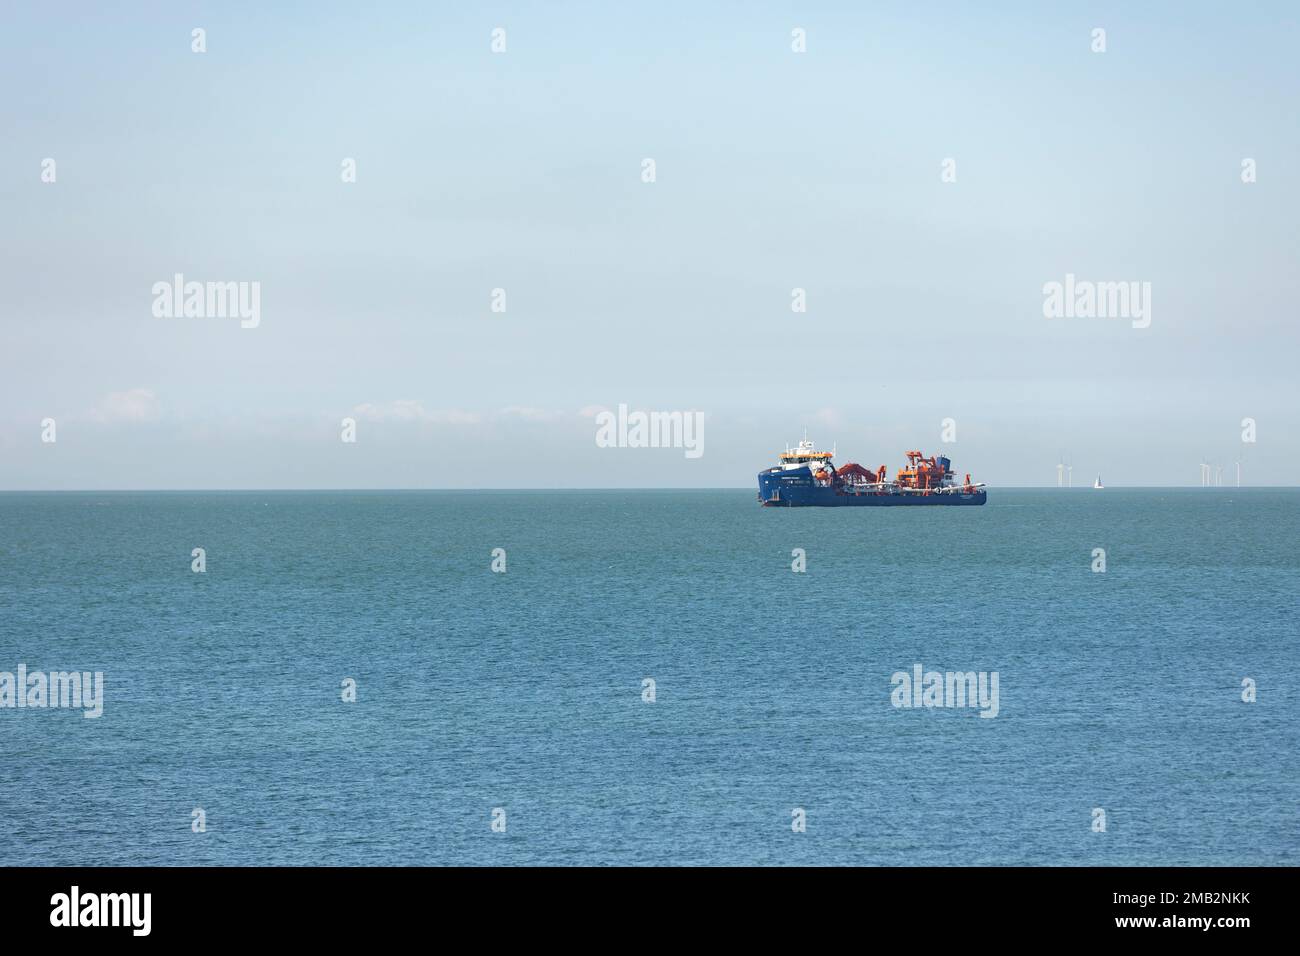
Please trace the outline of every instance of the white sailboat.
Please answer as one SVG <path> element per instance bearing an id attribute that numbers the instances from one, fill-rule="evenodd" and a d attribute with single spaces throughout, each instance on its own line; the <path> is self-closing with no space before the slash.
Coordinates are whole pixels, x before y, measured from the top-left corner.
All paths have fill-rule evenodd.
<path id="1" fill-rule="evenodd" d="M 1094 489 L 1102 489 L 1103 487 L 1099 474 L 1098 474 L 1093 486 Z"/>

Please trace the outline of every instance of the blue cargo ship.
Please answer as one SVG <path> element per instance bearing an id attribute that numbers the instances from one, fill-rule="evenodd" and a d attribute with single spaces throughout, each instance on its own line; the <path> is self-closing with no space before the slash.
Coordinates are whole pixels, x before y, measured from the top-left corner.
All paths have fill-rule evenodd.
<path id="1" fill-rule="evenodd" d="M 934 505 L 982 505 L 988 500 L 984 483 L 972 483 L 969 473 L 963 482 L 956 482 L 949 458 L 942 456 L 923 456 L 920 451 L 907 451 L 908 464 L 900 469 L 892 480 L 887 478 L 885 465 L 873 471 L 851 463 L 837 468 L 832 462 L 833 452 L 816 451 L 814 444 L 805 437 L 796 448 L 789 448 L 779 456 L 778 464 L 758 474 L 758 500 L 762 506 L 911 506 Z"/>

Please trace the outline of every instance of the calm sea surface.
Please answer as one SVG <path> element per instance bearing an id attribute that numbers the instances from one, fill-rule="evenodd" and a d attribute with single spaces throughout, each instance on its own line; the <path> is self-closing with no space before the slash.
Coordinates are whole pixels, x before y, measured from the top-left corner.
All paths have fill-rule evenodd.
<path id="1" fill-rule="evenodd" d="M 0 709 L 0 864 L 735 864 L 1300 864 L 1300 631 L 1300 490 L 993 490 L 985 508 L 760 510 L 753 491 L 0 494 L 0 671 L 103 671 L 106 703 L 99 720 L 68 709 Z M 924 669 L 999 672 L 999 714 L 990 720 L 969 708 L 895 708 L 891 675 Z M 491 572 L 493 548 L 506 549 L 507 573 Z M 206 548 L 206 573 L 191 572 L 193 548 Z M 806 550 L 807 573 L 791 572 L 793 548 Z M 791 832 L 793 809 L 806 810 L 807 832 Z M 1243 678 L 1256 681 L 1258 701 L 1243 703 Z M 506 811 L 506 832 L 490 829 L 494 807 Z M 1106 573 L 1092 572 L 1094 548 L 1105 548 Z M 344 679 L 356 680 L 356 703 L 340 699 Z M 207 832 L 191 832 L 194 809 L 204 808 Z M 1093 833 L 1094 807 L 1106 812 L 1106 833 Z M 656 702 L 642 702 L 643 679 L 654 679 Z"/>

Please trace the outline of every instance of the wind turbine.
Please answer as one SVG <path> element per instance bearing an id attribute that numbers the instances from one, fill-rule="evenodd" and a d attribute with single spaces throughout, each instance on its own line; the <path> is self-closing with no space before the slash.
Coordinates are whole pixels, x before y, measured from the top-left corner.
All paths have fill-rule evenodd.
<path id="1" fill-rule="evenodd" d="M 1062 488 L 1064 485 L 1064 463 L 1062 458 L 1058 463 L 1057 470 L 1058 488 Z"/>

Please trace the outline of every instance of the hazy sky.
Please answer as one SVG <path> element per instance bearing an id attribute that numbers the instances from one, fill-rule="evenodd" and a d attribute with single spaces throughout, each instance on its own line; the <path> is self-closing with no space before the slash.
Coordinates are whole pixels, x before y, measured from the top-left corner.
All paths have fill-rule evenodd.
<path id="1" fill-rule="evenodd" d="M 147 488 L 753 486 L 755 473 L 804 430 L 847 460 L 897 467 L 908 448 L 945 452 L 959 469 L 996 485 L 1053 485 L 1060 456 L 1073 459 L 1075 484 L 1199 484 L 1199 461 L 1242 462 L 1244 484 L 1295 484 L 1300 472 L 1297 303 L 1300 299 L 1300 8 L 1293 4 L 961 4 L 845 4 L 246 4 L 6 5 L 0 15 L 0 323 L 0 489 Z M 704 450 L 597 448 L 593 408 L 704 411 Z M 1083 280 L 1150 282 L 1150 327 L 1110 318 L 1045 319 L 1043 286 L 1071 274 Z M 192 281 L 260 282 L 260 320 L 154 317 L 152 287 L 179 272 Z M 956 420 L 957 442 L 939 445 L 942 419 Z M 357 419 L 357 442 L 340 441 L 342 418 Z M 1244 417 L 1257 420 L 1257 443 L 1240 441 Z M 806 289 L 807 312 L 792 312 L 792 289 Z M 192 29 L 206 30 L 206 53 L 192 53 Z M 492 289 L 506 289 L 506 312 L 491 311 Z M 44 418 L 56 420 L 57 442 L 41 442 Z M 341 181 L 344 158 L 356 159 L 356 182 Z M 1242 160 L 1254 159 L 1257 182 L 1242 183 Z M 806 30 L 806 53 L 792 51 L 793 29 Z M 506 53 L 490 49 L 496 27 L 505 29 Z M 1094 28 L 1105 29 L 1105 53 L 1092 52 Z M 55 182 L 42 182 L 43 159 L 55 159 Z"/>

